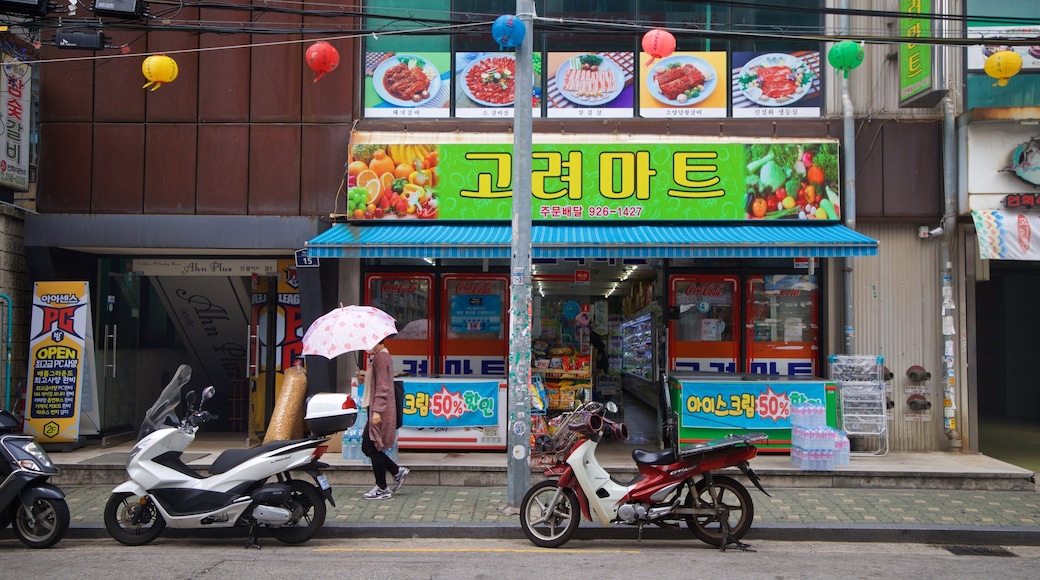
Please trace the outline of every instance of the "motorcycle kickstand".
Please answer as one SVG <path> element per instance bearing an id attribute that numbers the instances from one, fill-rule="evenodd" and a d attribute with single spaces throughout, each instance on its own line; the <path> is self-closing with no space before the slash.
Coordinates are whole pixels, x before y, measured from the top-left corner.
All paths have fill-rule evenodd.
<path id="1" fill-rule="evenodd" d="M 258 543 L 258 526 L 255 522 L 250 524 L 249 533 L 246 545 L 244 546 L 246 550 L 252 548 L 259 550 L 262 548 Z"/>

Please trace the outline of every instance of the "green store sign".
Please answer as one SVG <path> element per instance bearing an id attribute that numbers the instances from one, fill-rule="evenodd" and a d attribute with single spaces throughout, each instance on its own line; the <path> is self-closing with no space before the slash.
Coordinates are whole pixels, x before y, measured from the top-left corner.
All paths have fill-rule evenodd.
<path id="1" fill-rule="evenodd" d="M 838 144 L 834 142 L 766 142 L 756 143 L 711 143 L 535 144 L 532 148 L 532 219 L 543 222 L 615 222 L 787 220 L 840 220 Z M 513 144 L 424 144 L 420 145 L 353 145 L 350 165 L 362 183 L 352 183 L 347 219 L 427 219 L 469 221 L 510 220 L 512 216 Z M 397 167 L 394 177 L 382 175 L 383 192 L 378 193 L 377 177 L 391 167 Z M 373 170 L 364 170 L 366 158 Z"/>

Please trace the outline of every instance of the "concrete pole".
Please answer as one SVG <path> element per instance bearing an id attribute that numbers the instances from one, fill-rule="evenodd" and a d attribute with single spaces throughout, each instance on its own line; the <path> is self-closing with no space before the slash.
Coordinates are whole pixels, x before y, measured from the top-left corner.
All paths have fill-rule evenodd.
<path id="1" fill-rule="evenodd" d="M 856 223 L 856 211 L 855 178 L 856 171 L 855 148 L 855 130 L 854 111 L 849 84 L 849 79 L 843 76 L 840 82 L 843 113 L 844 180 L 844 202 L 842 210 L 846 227 L 855 231 Z M 844 257 L 843 262 L 843 300 L 844 354 L 855 354 L 853 257 Z M 839 35 L 848 35 L 850 25 L 848 13 L 842 13 L 839 18 Z M 849 0 L 842 0 L 840 6 L 844 11 L 849 9 Z"/>
<path id="2" fill-rule="evenodd" d="M 514 143 L 512 161 L 512 244 L 510 298 L 510 324 L 508 394 L 508 423 L 507 446 L 509 454 L 507 462 L 507 501 L 510 507 L 519 507 L 530 482 L 530 437 L 529 388 L 531 373 L 531 291 L 532 167 L 531 160 L 532 154 L 533 34 L 534 0 L 516 0 L 516 15 L 525 26 L 527 32 L 516 52 L 514 118 Z"/>

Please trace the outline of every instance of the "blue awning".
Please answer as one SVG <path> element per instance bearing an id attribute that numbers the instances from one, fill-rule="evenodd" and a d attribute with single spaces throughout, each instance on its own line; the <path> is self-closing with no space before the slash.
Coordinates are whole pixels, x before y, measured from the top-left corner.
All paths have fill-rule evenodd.
<path id="1" fill-rule="evenodd" d="M 702 225 L 598 225 L 566 226 L 537 224 L 532 225 L 532 258 L 744 258 L 815 257 L 820 258 L 877 255 L 878 241 L 838 224 Z M 399 257 L 422 258 L 509 258 L 511 254 L 511 224 L 401 224 L 366 224 L 338 224 L 307 242 L 308 256 L 322 258 L 388 258 Z"/>

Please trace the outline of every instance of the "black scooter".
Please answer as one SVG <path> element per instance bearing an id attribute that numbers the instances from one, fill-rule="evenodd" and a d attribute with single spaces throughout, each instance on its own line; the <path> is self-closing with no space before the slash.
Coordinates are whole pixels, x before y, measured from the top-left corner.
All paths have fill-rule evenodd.
<path id="1" fill-rule="evenodd" d="M 21 432 L 21 421 L 8 411 L 0 410 L 0 494 L 0 529 L 6 528 L 8 524 L 13 524 L 13 531 L 22 543 L 31 548 L 48 548 L 60 541 L 68 530 L 70 522 L 70 512 L 61 489 L 48 482 L 49 478 L 60 474 L 60 470 L 55 466 L 45 451 L 35 442 L 34 438 Z"/>

